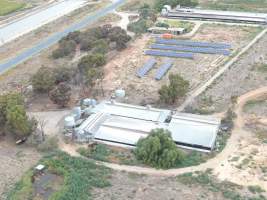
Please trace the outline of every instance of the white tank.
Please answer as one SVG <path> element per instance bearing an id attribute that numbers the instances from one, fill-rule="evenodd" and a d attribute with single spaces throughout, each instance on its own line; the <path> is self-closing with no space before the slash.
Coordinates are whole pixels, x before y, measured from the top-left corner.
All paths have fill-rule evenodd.
<path id="1" fill-rule="evenodd" d="M 82 114 L 81 107 L 74 107 L 72 112 L 75 117 L 75 120 L 77 120 L 81 118 L 81 112 Z"/>
<path id="2" fill-rule="evenodd" d="M 65 116 L 64 123 L 64 127 L 67 128 L 71 128 L 75 126 L 75 120 L 73 116 L 67 116 L 66 118 Z"/>
<path id="3" fill-rule="evenodd" d="M 118 98 L 124 98 L 125 96 L 125 90 L 121 89 L 119 89 L 115 91 L 115 96 Z"/>
<path id="4" fill-rule="evenodd" d="M 83 105 L 86 106 L 90 106 L 92 103 L 92 99 L 86 98 L 88 99 L 84 99 L 83 101 Z"/>
<path id="5" fill-rule="evenodd" d="M 91 104 L 92 106 L 96 106 L 97 102 L 95 99 L 91 99 Z"/>

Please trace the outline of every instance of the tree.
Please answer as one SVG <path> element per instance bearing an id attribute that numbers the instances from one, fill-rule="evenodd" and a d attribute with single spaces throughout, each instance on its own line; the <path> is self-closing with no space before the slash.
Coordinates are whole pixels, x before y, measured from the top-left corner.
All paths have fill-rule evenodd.
<path id="1" fill-rule="evenodd" d="M 16 93 L 8 93 L 10 94 L 0 95 L 0 129 L 4 131 L 6 131 L 16 137 L 20 138 L 28 136 L 34 131 L 35 131 L 37 124 L 36 120 L 33 118 L 31 119 L 30 120 L 26 114 L 23 97 L 20 94 Z"/>
<path id="2" fill-rule="evenodd" d="M 139 160 L 146 164 L 159 168 L 169 168 L 173 167 L 184 159 L 184 155 L 182 151 L 179 150 L 174 142 L 171 137 L 171 133 L 167 130 L 161 129 L 155 129 L 153 130 L 152 130 L 149 136 L 145 138 L 143 138 L 138 141 L 137 146 L 134 152 L 138 160 Z"/>
<path id="3" fill-rule="evenodd" d="M 78 64 L 78 68 L 81 73 L 86 73 L 90 68 L 94 68 L 97 67 L 102 66 L 106 63 L 106 59 L 104 55 L 103 54 L 95 53 L 97 54 L 92 54 L 82 57 Z"/>
<path id="4" fill-rule="evenodd" d="M 68 67 L 61 67 L 54 69 L 55 84 L 58 84 L 62 82 L 70 82 L 73 74 L 72 69 L 71 69 Z"/>
<path id="5" fill-rule="evenodd" d="M 94 46 L 93 51 L 93 53 L 101 54 L 103 55 L 107 53 L 109 49 L 109 46 L 106 40 L 102 39 L 95 41 L 93 45 Z"/>
<path id="6" fill-rule="evenodd" d="M 159 91 L 158 92 L 160 96 L 160 100 L 166 103 L 175 103 L 178 97 L 184 97 L 187 92 L 189 88 L 189 83 L 188 81 L 183 79 L 180 75 L 176 74 L 170 74 L 169 77 L 169 81 L 170 81 L 169 85 L 163 85 Z"/>
<path id="7" fill-rule="evenodd" d="M 49 92 L 49 96 L 51 100 L 52 101 L 56 104 L 60 105 L 61 107 L 65 107 L 68 103 L 70 101 L 71 93 L 71 87 L 67 84 L 63 82 L 61 83 L 60 83 Z"/>
<path id="8" fill-rule="evenodd" d="M 67 56 L 74 52 L 75 52 L 77 44 L 74 40 L 63 39 L 59 42 L 59 46 L 58 49 L 57 49 L 52 52 L 52 56 L 55 60 L 56 59 Z"/>
<path id="9" fill-rule="evenodd" d="M 34 90 L 38 92 L 45 93 L 51 90 L 55 84 L 55 77 L 54 77 L 52 69 L 46 67 L 42 67 L 32 76 L 31 81 L 32 85 Z"/>

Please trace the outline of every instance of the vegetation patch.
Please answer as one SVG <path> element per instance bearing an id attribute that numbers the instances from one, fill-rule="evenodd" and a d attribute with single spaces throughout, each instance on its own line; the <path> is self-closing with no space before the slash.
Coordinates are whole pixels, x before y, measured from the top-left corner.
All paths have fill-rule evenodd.
<path id="1" fill-rule="evenodd" d="M 204 0 L 206 1 L 201 1 L 200 6 L 204 8 L 210 9 L 221 10 L 240 11 L 247 11 L 262 12 L 266 12 L 267 10 L 267 1 L 265 0 L 215 0 L 217 1 L 209 0 Z"/>
<path id="2" fill-rule="evenodd" d="M 6 15 L 21 9 L 24 7 L 25 7 L 26 4 L 17 2 L 13 0 L 0 0 L 0 16 Z"/>
<path id="3" fill-rule="evenodd" d="M 59 189 L 59 190 L 53 193 L 49 196 L 49 200 L 74 200 L 72 199 L 86 200 L 91 199 L 91 192 L 92 188 L 97 187 L 101 188 L 106 187 L 110 185 L 108 178 L 110 175 L 110 170 L 102 166 L 96 165 L 94 162 L 80 158 L 72 157 L 65 153 L 61 152 L 56 152 L 44 157 L 39 163 L 46 166 L 48 172 L 63 177 L 64 181 L 63 185 Z M 15 186 L 9 193 L 7 199 L 10 200 L 18 200 L 33 199 L 34 195 L 33 188 L 33 181 L 34 173 L 33 169 L 28 172 L 25 175 Z"/>
<path id="4" fill-rule="evenodd" d="M 208 169 L 204 172 L 196 171 L 198 172 L 190 173 L 186 173 L 177 177 L 177 180 L 182 183 L 191 187 L 195 187 L 201 186 L 206 188 L 211 191 L 216 193 L 220 193 L 225 199 L 234 200 L 253 200 L 260 199 L 262 200 L 267 199 L 262 195 L 258 195 L 259 187 L 254 187 L 253 185 L 253 192 L 251 192 L 251 186 L 247 188 L 238 185 L 227 181 L 220 181 L 215 178 L 212 174 L 212 171 Z M 259 191 L 263 192 L 262 190 Z"/>
<path id="5" fill-rule="evenodd" d="M 164 20 L 160 21 L 166 24 L 168 24 L 168 27 L 175 28 L 184 28 L 185 30 L 185 32 L 191 32 L 194 27 L 195 24 L 193 22 L 178 20 L 166 19 L 162 19 Z"/>

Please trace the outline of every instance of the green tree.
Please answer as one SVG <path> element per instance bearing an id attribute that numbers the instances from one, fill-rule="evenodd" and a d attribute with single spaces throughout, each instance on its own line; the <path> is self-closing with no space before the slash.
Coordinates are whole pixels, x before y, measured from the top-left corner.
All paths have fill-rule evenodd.
<path id="1" fill-rule="evenodd" d="M 188 81 L 183 79 L 180 75 L 176 74 L 170 74 L 169 77 L 169 85 L 163 85 L 159 91 L 158 92 L 160 96 L 160 100 L 166 103 L 175 103 L 178 97 L 184 97 L 188 91 L 189 87 L 189 83 Z"/>
<path id="2" fill-rule="evenodd" d="M 33 88 L 36 92 L 45 93 L 51 90 L 55 84 L 55 77 L 53 73 L 52 69 L 46 67 L 42 67 L 32 76 L 31 81 Z"/>
<path id="3" fill-rule="evenodd" d="M 78 64 L 78 68 L 81 73 L 85 73 L 91 68 L 99 67 L 104 65 L 106 63 L 106 59 L 104 55 L 102 54 L 98 54 L 98 53 L 96 54 L 92 54 L 85 56 L 82 58 L 81 59 Z"/>
<path id="4" fill-rule="evenodd" d="M 24 106 L 20 105 L 11 105 L 13 106 L 9 106 L 7 110 L 7 114 L 6 119 L 7 117 L 6 125 L 8 132 L 12 133 L 13 134 L 17 137 L 20 138 L 29 136 L 34 130 L 36 126 L 36 122 L 34 119 L 30 120 L 26 114 L 26 112 Z"/>
<path id="5" fill-rule="evenodd" d="M 63 82 L 61 83 L 60 83 L 53 89 L 49 92 L 49 96 L 51 100 L 52 101 L 56 104 L 60 105 L 61 107 L 65 107 L 68 103 L 70 101 L 71 95 L 71 87 L 67 84 Z"/>
<path id="6" fill-rule="evenodd" d="M 108 51 L 109 49 L 109 46 L 106 40 L 102 39 L 95 41 L 93 45 L 94 46 L 93 50 L 93 54 L 94 53 L 105 55 Z"/>
<path id="7" fill-rule="evenodd" d="M 167 130 L 161 129 L 155 129 L 153 130 L 152 130 L 149 136 L 145 138 L 140 139 L 137 144 L 137 146 L 134 152 L 138 160 L 139 160 L 146 164 L 159 168 L 169 168 L 173 167 L 184 159 L 184 153 L 178 149 L 171 137 L 171 133 Z"/>
<path id="8" fill-rule="evenodd" d="M 57 68 L 53 70 L 55 81 L 56 84 L 58 84 L 62 82 L 70 82 L 73 75 L 73 70 L 68 67 L 60 67 L 58 68 Z"/>

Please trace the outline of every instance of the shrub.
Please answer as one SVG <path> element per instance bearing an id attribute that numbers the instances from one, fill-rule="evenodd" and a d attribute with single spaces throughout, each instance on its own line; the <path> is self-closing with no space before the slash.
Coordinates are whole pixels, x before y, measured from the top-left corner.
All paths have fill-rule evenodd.
<path id="1" fill-rule="evenodd" d="M 139 34 L 146 33 L 149 27 L 151 27 L 153 23 L 152 21 L 143 19 L 141 19 L 135 22 L 130 23 L 127 28 L 130 31 L 136 33 L 134 34 Z"/>
<path id="2" fill-rule="evenodd" d="M 70 55 L 70 54 L 75 52 L 77 44 L 76 43 L 74 40 L 68 40 L 64 39 L 59 42 L 59 46 L 58 49 L 57 49 L 52 52 L 52 56 L 55 60 L 56 59 Z"/>
<path id="3" fill-rule="evenodd" d="M 157 21 L 156 26 L 159 27 L 169 28 L 169 24 L 162 22 L 158 22 Z"/>
<path id="4" fill-rule="evenodd" d="M 78 68 L 81 73 L 85 73 L 87 71 L 91 68 L 93 68 L 97 67 L 102 66 L 106 63 L 106 59 L 104 55 L 102 54 L 92 54 L 82 57 L 78 64 Z"/>
<path id="5" fill-rule="evenodd" d="M 72 69 L 71 69 L 68 67 L 58 67 L 60 68 L 56 68 L 54 71 L 55 83 L 58 84 L 62 82 L 70 82 L 73 75 Z"/>
<path id="6" fill-rule="evenodd" d="M 68 103 L 70 101 L 71 95 L 71 88 L 67 83 L 61 82 L 63 83 L 59 83 L 54 89 L 49 92 L 49 96 L 51 100 L 52 101 L 56 104 L 60 105 L 61 107 L 65 107 Z"/>
<path id="7" fill-rule="evenodd" d="M 170 74 L 169 77 L 169 81 L 170 81 L 169 85 L 163 85 L 159 91 L 158 92 L 160 96 L 160 100 L 166 103 L 175 103 L 178 97 L 184 97 L 187 92 L 189 88 L 189 83 L 188 81 L 183 79 L 180 75 Z"/>
<path id="8" fill-rule="evenodd" d="M 265 192 L 266 191 L 259 186 L 257 185 L 251 185 L 253 186 L 248 186 L 248 190 L 252 193 L 254 194 L 259 193 Z"/>
<path id="9" fill-rule="evenodd" d="M 184 159 L 184 154 L 179 150 L 174 142 L 171 137 L 171 133 L 169 131 L 162 129 L 154 129 L 156 130 L 152 130 L 149 136 L 145 138 L 140 139 L 137 144 L 137 146 L 134 152 L 138 160 L 142 161 L 145 164 L 151 165 L 151 166 L 159 168 L 169 168 L 173 167 Z"/>
<path id="10" fill-rule="evenodd" d="M 38 145 L 37 149 L 42 152 L 47 152 L 56 150 L 58 147 L 58 141 L 59 141 L 57 137 L 55 136 L 51 137 L 49 137 L 42 143 Z"/>
<path id="11" fill-rule="evenodd" d="M 42 67 L 32 76 L 31 81 L 32 85 L 34 90 L 37 92 L 45 93 L 51 90 L 55 84 L 55 77 L 54 77 L 52 69 L 46 67 Z"/>

